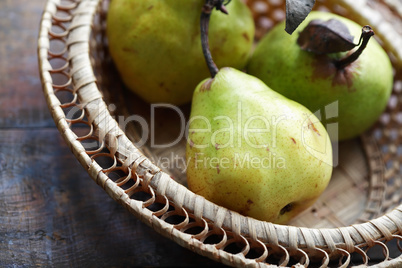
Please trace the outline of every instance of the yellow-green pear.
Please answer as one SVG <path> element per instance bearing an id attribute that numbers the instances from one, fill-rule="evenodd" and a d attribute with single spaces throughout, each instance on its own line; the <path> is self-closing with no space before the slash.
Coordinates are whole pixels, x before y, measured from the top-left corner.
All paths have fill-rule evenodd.
<path id="1" fill-rule="evenodd" d="M 206 79 L 199 84 L 194 92 L 189 123 L 186 156 L 188 162 L 187 173 L 188 188 L 194 192 L 217 204 L 251 217 L 261 220 L 278 223 L 285 223 L 299 213 L 313 204 L 327 186 L 332 174 L 332 146 L 327 132 L 316 116 L 303 106 L 273 91 L 260 80 L 243 72 L 228 67 L 220 69 L 214 78 Z"/>
<path id="2" fill-rule="evenodd" d="M 299 34 L 313 21 L 330 22 L 339 21 L 345 26 L 337 28 L 341 33 L 347 30 L 352 37 L 353 43 L 357 44 L 362 33 L 362 27 L 353 21 L 331 13 L 314 11 L 310 13 L 306 19 L 291 36 L 284 31 L 285 22 L 280 23 L 271 30 L 258 44 L 251 58 L 247 68 L 248 73 L 259 78 L 274 90 L 285 96 L 302 104 L 314 112 L 321 111 L 325 114 L 327 106 L 338 107 L 336 112 L 332 111 L 332 116 L 337 114 L 337 118 L 331 118 L 338 122 L 339 134 L 336 130 L 332 133 L 328 130 L 332 139 L 337 140 L 349 139 L 357 136 L 372 126 L 384 110 L 389 99 L 393 83 L 393 71 L 389 57 L 376 40 L 372 37 L 358 58 L 348 64 L 339 65 L 361 48 L 356 48 L 343 52 L 320 54 L 305 50 L 299 44 Z M 330 46 L 337 46 L 334 41 L 326 43 L 327 34 L 318 31 L 310 35 L 311 39 L 306 40 L 311 45 L 322 46 L 326 44 Z"/>
<path id="3" fill-rule="evenodd" d="M 205 0 L 112 0 L 107 15 L 107 33 L 110 54 L 125 85 L 146 101 L 152 103 L 163 102 L 180 105 L 191 101 L 193 91 L 197 84 L 209 74 L 202 52 L 200 38 L 200 16 Z M 214 12 L 211 17 L 210 44 L 211 50 L 218 66 L 231 66 L 239 69 L 244 68 L 249 58 L 255 32 L 253 17 L 247 6 L 240 0 L 232 0 L 226 7 L 228 15 L 218 12 Z"/>

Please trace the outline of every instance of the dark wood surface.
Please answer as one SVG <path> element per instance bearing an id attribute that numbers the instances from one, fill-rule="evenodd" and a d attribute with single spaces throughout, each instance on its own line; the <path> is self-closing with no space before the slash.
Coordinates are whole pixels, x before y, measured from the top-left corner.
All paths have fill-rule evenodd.
<path id="1" fill-rule="evenodd" d="M 39 25 L 46 0 L 0 0 L 0 267 L 122 267 L 145 266 L 210 266 L 219 264 L 192 252 L 163 237 L 137 219 L 109 197 L 99 186 L 94 183 L 72 154 L 56 128 L 45 102 L 39 77 L 36 49 Z"/>

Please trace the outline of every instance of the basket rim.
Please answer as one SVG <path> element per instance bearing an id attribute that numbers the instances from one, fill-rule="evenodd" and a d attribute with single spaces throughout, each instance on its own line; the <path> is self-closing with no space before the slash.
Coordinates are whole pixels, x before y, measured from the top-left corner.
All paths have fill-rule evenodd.
<path id="1" fill-rule="evenodd" d="M 99 140 L 106 140 L 113 153 L 133 172 L 144 178 L 144 182 L 159 194 L 166 197 L 181 208 L 193 212 L 196 218 L 205 219 L 216 227 L 228 230 L 239 236 L 243 236 L 273 244 L 280 247 L 298 251 L 300 247 L 305 248 L 327 249 L 331 252 L 339 251 L 342 255 L 357 250 L 358 246 L 365 245 L 382 244 L 386 247 L 380 240 L 389 240 L 395 238 L 401 240 L 402 226 L 402 203 L 387 214 L 367 222 L 339 228 L 303 228 L 264 222 L 244 216 L 212 203 L 204 198 L 195 194 L 179 183 L 171 179 L 169 175 L 161 170 L 139 151 L 119 127 L 116 121 L 109 112 L 96 83 L 92 68 L 89 51 L 90 34 L 94 16 L 98 6 L 103 0 L 79 0 L 72 3 L 76 9 L 72 15 L 72 21 L 66 41 L 68 49 L 68 60 L 72 66 L 72 81 L 80 98 L 86 99 L 85 105 L 93 103 L 102 108 L 96 111 L 86 110 L 86 115 L 90 123 L 99 128 L 107 121 L 107 126 Z M 221 258 L 224 263 L 237 266 L 262 264 L 223 251 L 206 245 L 191 236 L 180 231 L 173 226 L 154 216 L 142 206 L 135 202 L 104 173 L 96 161 L 87 154 L 85 149 L 69 126 L 66 116 L 60 106 L 60 102 L 55 95 L 51 75 L 52 68 L 49 62 L 49 36 L 53 17 L 62 0 L 47 0 L 41 21 L 37 47 L 40 75 L 43 90 L 48 107 L 61 134 L 75 156 L 87 171 L 92 179 L 98 184 L 115 200 L 123 205 L 131 212 L 159 232 L 167 236 L 179 244 L 196 252 L 214 259 Z M 402 64 L 402 47 L 393 47 L 398 58 L 398 62 Z M 402 256 L 382 263 L 385 264 L 402 264 Z M 342 0 L 349 5 L 348 0 Z"/>

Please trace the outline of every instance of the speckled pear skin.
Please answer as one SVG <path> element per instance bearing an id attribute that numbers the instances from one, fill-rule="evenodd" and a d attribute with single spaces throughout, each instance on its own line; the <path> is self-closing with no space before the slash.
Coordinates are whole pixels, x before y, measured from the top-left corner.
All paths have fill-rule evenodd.
<path id="1" fill-rule="evenodd" d="M 107 35 L 110 53 L 125 85 L 147 102 L 152 103 L 164 102 L 179 105 L 190 102 L 194 89 L 200 81 L 209 76 L 209 72 L 202 51 L 200 37 L 200 16 L 204 0 L 112 0 L 108 9 L 107 24 Z M 240 69 L 244 68 L 249 58 L 254 39 L 255 26 L 251 12 L 247 6 L 240 0 L 232 0 L 227 6 L 229 16 L 214 10 L 211 15 L 209 35 L 211 52 L 218 66 L 230 66 Z"/>
<path id="2" fill-rule="evenodd" d="M 276 223 L 285 223 L 302 211 L 311 206 L 326 188 L 332 173 L 332 148 L 328 134 L 317 118 L 305 107 L 284 97 L 266 86 L 262 81 L 243 72 L 230 68 L 222 68 L 214 79 L 207 79 L 200 83 L 194 93 L 189 124 L 188 142 L 186 147 L 187 169 L 187 178 L 189 189 L 215 203 L 250 217 Z"/>
<path id="3" fill-rule="evenodd" d="M 312 111 L 325 110 L 325 106 L 335 103 L 338 107 L 338 116 L 337 120 L 339 132 L 330 133 L 331 139 L 336 140 L 344 140 L 356 137 L 373 125 L 385 108 L 392 90 L 393 80 L 393 72 L 389 57 L 376 40 L 371 38 L 366 48 L 357 60 L 342 71 L 338 71 L 331 62 L 330 58 L 341 58 L 347 53 L 338 53 L 328 56 L 318 56 L 312 53 L 301 50 L 297 43 L 297 39 L 299 35 L 297 31 L 292 35 L 288 35 L 284 30 L 284 22 L 274 27 L 258 44 L 251 58 L 247 68 L 248 73 L 259 78 L 274 90 L 285 96 L 302 104 Z M 311 13 L 299 27 L 300 32 L 312 19 L 319 19 L 326 20 L 334 18 L 343 22 L 355 38 L 353 43 L 357 44 L 362 30 L 361 26 L 350 20 L 331 13 L 315 11 Z"/>

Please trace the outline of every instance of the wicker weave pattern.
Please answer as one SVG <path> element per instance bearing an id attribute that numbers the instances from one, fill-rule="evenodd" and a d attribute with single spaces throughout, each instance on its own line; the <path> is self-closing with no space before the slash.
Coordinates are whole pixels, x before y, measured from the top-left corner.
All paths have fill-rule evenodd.
<path id="1" fill-rule="evenodd" d="M 102 64 L 90 55 L 102 39 L 93 33 L 105 26 L 93 20 L 104 22 L 103 10 L 107 9 L 107 1 L 95 0 L 68 1 L 48 0 L 43 16 L 38 43 L 38 55 L 43 89 L 50 110 L 58 128 L 74 154 L 93 179 L 114 199 L 155 230 L 185 247 L 198 253 L 229 265 L 242 267 L 246 265 L 253 267 L 275 265 L 290 266 L 297 263 L 307 266 L 318 259 L 322 267 L 327 267 L 331 259 L 339 260 L 339 267 L 349 267 L 352 252 L 361 255 L 362 264 L 368 264 L 368 256 L 365 251 L 375 246 L 382 248 L 384 252 L 383 266 L 396 267 L 402 265 L 402 255 L 390 261 L 386 241 L 397 240 L 401 253 L 402 227 L 401 176 L 399 165 L 402 161 L 400 149 L 402 139 L 401 126 L 401 93 L 402 88 L 400 63 L 402 63 L 401 40 L 393 35 L 395 31 L 391 24 L 381 20 L 381 16 L 368 4 L 362 12 L 361 2 L 343 1 L 325 1 L 325 7 L 362 21 L 367 17 L 372 20 L 371 24 L 380 28 L 382 42 L 391 55 L 396 69 L 396 81 L 393 98 L 388 109 L 376 128 L 364 135 L 363 140 L 370 168 L 370 201 L 360 220 L 365 223 L 330 229 L 315 229 L 277 225 L 248 218 L 218 206 L 189 191 L 154 164 L 139 150 L 121 129 L 109 110 L 104 96 L 99 89 L 102 85 L 102 76 L 94 74 L 94 68 Z M 279 20 L 283 18 L 283 0 L 252 1 L 247 3 L 253 8 L 260 36 Z M 392 16 L 401 18 L 401 12 L 397 4 L 390 0 L 386 3 L 392 7 Z M 384 8 L 383 2 L 377 2 L 374 7 Z M 374 216 L 385 213 L 382 217 L 370 221 Z M 95 53 L 104 53 L 101 49 Z"/>

